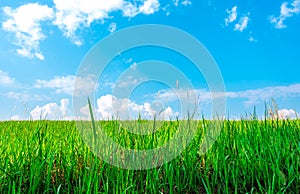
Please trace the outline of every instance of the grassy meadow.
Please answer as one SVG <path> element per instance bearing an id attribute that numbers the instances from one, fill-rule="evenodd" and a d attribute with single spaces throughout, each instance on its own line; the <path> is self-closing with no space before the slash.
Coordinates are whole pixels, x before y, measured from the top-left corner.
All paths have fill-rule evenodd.
<path id="1" fill-rule="evenodd" d="M 197 135 L 182 153 L 173 160 L 156 168 L 145 170 L 127 170 L 113 166 L 96 157 L 84 143 L 74 122 L 68 121 L 12 121 L 0 122 L 0 193 L 300 193 L 300 120 L 278 120 L 274 119 L 264 120 L 251 119 L 247 120 L 231 121 L 227 120 L 223 122 L 221 132 L 212 148 L 204 154 L 199 153 L 200 143 L 207 125 L 210 121 L 204 120 L 194 121 L 193 127 L 197 127 Z M 117 142 L 125 147 L 139 149 L 147 149 L 164 144 L 178 132 L 178 126 L 186 127 L 188 121 L 169 121 L 163 123 L 158 131 L 153 134 L 140 137 L 134 136 L 122 128 L 118 121 L 101 121 L 102 129 Z M 140 122 L 148 123 L 149 126 L 153 125 L 153 121 L 131 121 L 138 127 Z M 93 130 L 92 124 L 89 130 Z M 101 137 L 97 140 L 101 142 Z"/>

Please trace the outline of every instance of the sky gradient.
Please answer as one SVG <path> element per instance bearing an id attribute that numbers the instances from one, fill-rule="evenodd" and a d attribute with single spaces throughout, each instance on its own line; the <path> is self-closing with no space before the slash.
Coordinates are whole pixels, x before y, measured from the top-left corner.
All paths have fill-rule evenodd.
<path id="1" fill-rule="evenodd" d="M 0 2 L 0 108 L 0 120 L 41 119 L 77 119 L 73 114 L 72 100 L 74 84 L 77 72 L 84 58 L 92 47 L 104 38 L 109 35 L 127 27 L 145 24 L 158 24 L 171 26 L 183 30 L 198 39 L 207 49 L 215 60 L 222 74 L 226 90 L 227 106 L 226 113 L 232 119 L 244 117 L 248 113 L 252 113 L 255 105 L 259 117 L 263 117 L 265 106 L 265 102 L 270 105 L 273 98 L 276 102 L 281 116 L 294 118 L 300 111 L 300 78 L 299 74 L 300 60 L 299 56 L 300 46 L 300 0 L 276 0 L 271 3 L 266 1 L 240 1 L 152 0 L 140 0 L 136 1 L 128 0 L 77 0 L 71 1 L 61 0 L 32 1 L 28 0 L 5 0 Z M 112 94 L 116 81 L 126 69 L 134 68 L 144 61 L 149 60 L 165 61 L 177 67 L 189 77 L 200 99 L 201 113 L 208 117 L 210 108 L 210 95 L 204 78 L 195 72 L 183 57 L 159 48 L 146 47 L 135 50 L 130 50 L 117 56 L 106 68 L 97 85 L 94 102 L 96 112 L 99 119 L 105 119 L 112 116 L 112 101 L 120 106 L 125 102 L 131 105 L 128 108 L 133 115 L 141 114 L 147 118 L 151 112 L 162 110 L 165 118 L 177 116 L 180 111 L 177 107 L 180 103 L 171 92 L 171 88 L 158 82 L 148 82 L 137 87 L 130 97 L 120 99 Z M 123 87 L 144 81 L 142 77 L 128 77 L 122 81 Z M 87 78 L 82 81 L 82 92 L 94 86 Z M 86 107 L 82 107 L 82 112 L 86 111 Z"/>

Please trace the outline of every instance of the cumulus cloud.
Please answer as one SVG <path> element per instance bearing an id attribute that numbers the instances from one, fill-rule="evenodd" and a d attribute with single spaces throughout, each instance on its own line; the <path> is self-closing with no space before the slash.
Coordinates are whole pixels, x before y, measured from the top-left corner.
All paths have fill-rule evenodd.
<path id="1" fill-rule="evenodd" d="M 92 22 L 98 21 L 105 22 L 105 18 L 106 19 L 110 18 L 110 13 L 117 11 L 121 11 L 125 17 L 134 17 L 139 14 L 143 14 L 148 15 L 155 13 L 159 10 L 160 4 L 158 0 L 148 0 L 140 1 L 133 3 L 129 1 L 121 0 L 82 0 L 68 1 L 54 0 L 56 11 L 56 18 L 54 24 L 58 26 L 63 32 L 66 37 L 70 38 L 73 43 L 79 46 L 83 44 L 83 42 L 76 34 L 77 30 L 83 27 L 89 27 Z"/>
<path id="2" fill-rule="evenodd" d="M 247 16 L 243 16 L 245 17 L 241 17 L 239 21 L 240 22 L 236 24 L 234 30 L 237 31 L 237 30 L 241 32 L 247 28 L 249 20 L 249 17 Z"/>
<path id="3" fill-rule="evenodd" d="M 121 9 L 123 5 L 123 0 L 109 0 L 111 1 L 103 0 L 78 0 L 70 1 L 54 0 L 53 3 L 55 4 L 56 12 L 56 18 L 54 24 L 58 26 L 63 32 L 65 36 L 69 38 L 77 45 L 81 45 L 83 42 L 76 35 L 76 31 L 81 27 L 89 27 L 91 23 L 97 20 L 103 20 L 109 17 L 109 13 L 113 11 Z"/>
<path id="4" fill-rule="evenodd" d="M 235 6 L 233 7 L 229 10 L 227 9 L 226 11 L 228 15 L 228 16 L 229 17 L 225 18 L 225 22 L 226 26 L 230 25 L 228 24 L 234 22 L 237 18 L 238 13 L 237 12 L 237 6 Z"/>
<path id="5" fill-rule="evenodd" d="M 67 76 L 57 76 L 50 80 L 36 80 L 36 82 L 34 86 L 36 88 L 47 88 L 54 89 L 56 93 L 61 93 L 71 95 L 81 95 L 85 93 L 89 93 L 89 92 L 94 90 L 98 85 L 96 84 L 95 86 L 95 80 L 94 78 L 90 76 L 82 77 L 78 77 L 71 75 Z M 75 84 L 76 82 L 76 90 L 74 90 Z"/>
<path id="6" fill-rule="evenodd" d="M 160 6 L 160 4 L 158 0 L 148 0 L 144 1 L 144 4 L 139 7 L 139 12 L 145 14 L 145 15 L 149 15 L 154 13 L 158 11 Z"/>
<path id="7" fill-rule="evenodd" d="M 160 4 L 158 0 L 145 0 L 140 2 L 143 2 L 141 3 L 136 3 L 138 2 L 133 3 L 129 1 L 124 1 L 123 5 L 121 10 L 123 14 L 123 16 L 131 18 L 137 16 L 135 15 L 142 14 L 149 15 L 159 11 L 160 7 Z"/>
<path id="8" fill-rule="evenodd" d="M 44 56 L 40 50 L 40 41 L 44 40 L 46 37 L 42 30 L 41 23 L 48 21 L 48 25 L 57 26 L 62 31 L 64 36 L 70 39 L 74 44 L 79 46 L 83 44 L 83 40 L 77 35 L 78 30 L 88 27 L 94 22 L 99 22 L 103 23 L 112 17 L 110 13 L 118 11 L 121 12 L 124 17 L 132 18 L 139 14 L 150 15 L 160 10 L 160 4 L 159 0 L 144 0 L 132 2 L 128 0 L 74 0 L 70 1 L 66 0 L 53 0 L 53 7 L 49 7 L 48 5 L 41 5 L 38 3 L 28 3 L 14 9 L 10 7 L 4 7 L 3 10 L 7 20 L 2 23 L 2 28 L 7 31 L 14 33 L 14 44 L 18 45 L 17 53 L 22 56 L 30 58 L 37 58 L 44 61 Z M 114 31 L 116 26 L 113 22 L 110 31 Z"/>
<path id="9" fill-rule="evenodd" d="M 68 109 L 69 101 L 68 99 L 63 99 L 60 101 L 60 105 L 59 105 L 56 103 L 49 103 L 41 107 L 40 106 L 36 106 L 30 113 L 30 118 L 33 120 L 39 120 L 43 119 L 52 120 L 66 120 L 69 118 L 70 118 L 67 114 Z"/>
<path id="10" fill-rule="evenodd" d="M 274 23 L 275 28 L 280 29 L 286 28 L 287 27 L 284 23 L 284 22 L 287 18 L 291 17 L 300 12 L 300 0 L 295 0 L 290 4 L 287 2 L 283 2 L 280 9 L 280 15 L 277 17 L 276 17 L 272 15 L 270 18 L 270 21 L 273 25 Z"/>
<path id="11" fill-rule="evenodd" d="M 170 106 L 169 106 L 160 113 L 162 118 L 166 119 L 171 118 L 178 115 L 178 113 L 174 113 L 174 112 Z"/>
<path id="12" fill-rule="evenodd" d="M 139 115 L 144 119 L 153 119 L 155 115 L 159 119 L 168 119 L 175 116 L 175 114 L 172 109 L 171 107 L 162 108 L 161 110 L 156 108 L 150 103 L 137 104 L 137 103 L 127 98 L 124 98 L 120 99 L 114 96 L 109 94 L 110 95 L 101 96 L 101 97 L 97 99 L 97 107 L 96 111 L 98 119 L 106 119 L 117 118 L 123 120 L 137 119 Z"/>
<path id="13" fill-rule="evenodd" d="M 136 4 L 134 4 L 130 2 L 125 1 L 123 5 L 122 12 L 122 13 L 124 17 L 128 17 L 131 18 L 136 16 L 137 15 L 138 15 L 139 10 Z"/>
<path id="14" fill-rule="evenodd" d="M 161 91 L 157 94 L 153 95 L 150 102 L 137 103 L 131 99 L 125 98 L 118 98 L 110 94 L 99 97 L 96 101 L 96 105 L 94 109 L 95 115 L 97 119 L 106 119 L 117 118 L 122 120 L 135 119 L 140 115 L 144 119 L 153 119 L 154 115 L 156 115 L 157 119 L 165 120 L 170 118 L 174 118 L 179 114 L 173 110 L 171 106 L 163 106 L 161 102 L 176 105 L 179 99 L 189 103 L 198 103 L 198 101 L 193 101 L 198 99 L 200 103 L 210 103 L 213 97 L 218 98 L 225 95 L 229 99 L 239 99 L 243 100 L 245 106 L 252 106 L 274 98 L 274 99 L 291 98 L 300 97 L 300 84 L 293 84 L 295 85 L 269 87 L 233 92 L 228 91 L 224 93 L 212 93 L 205 89 L 199 89 L 192 91 L 187 91 L 181 90 L 176 92 L 168 90 Z M 68 115 L 68 111 L 69 99 L 62 99 L 60 104 L 54 103 L 50 103 L 40 107 L 40 106 L 35 107 L 30 113 L 31 119 L 59 119 L 63 120 L 80 119 L 88 119 L 90 115 L 88 105 L 81 107 L 80 111 L 81 115 L 76 117 Z M 282 109 L 278 111 L 278 116 L 280 119 L 295 118 L 297 114 L 295 110 L 289 109 Z M 191 93 L 195 93 L 197 97 L 192 99 Z M 18 120 L 18 116 L 14 117 Z M 15 96 L 15 93 L 10 95 Z"/>
<path id="15" fill-rule="evenodd" d="M 105 120 L 108 119 L 133 120 L 137 119 L 140 115 L 142 119 L 153 119 L 155 115 L 158 120 L 167 120 L 174 117 L 179 113 L 175 113 L 171 107 L 161 107 L 157 108 L 154 103 L 147 103 L 139 104 L 127 98 L 118 98 L 112 95 L 108 94 L 100 97 L 96 101 L 96 105 L 94 109 L 95 117 L 97 119 Z M 86 105 L 80 108 L 80 115 L 70 115 L 71 110 L 69 108 L 69 99 L 61 99 L 59 103 L 53 102 L 46 104 L 42 106 L 36 106 L 30 113 L 30 119 L 35 120 L 47 119 L 48 120 L 86 120 L 90 119 L 90 113 L 88 105 Z M 15 115 L 11 117 L 11 120 L 20 120 L 24 118 L 19 115 Z"/>
<path id="16" fill-rule="evenodd" d="M 295 119 L 297 116 L 297 114 L 295 110 L 291 109 L 280 109 L 282 110 L 278 110 L 278 115 L 279 119 Z"/>
<path id="17" fill-rule="evenodd" d="M 17 114 L 12 116 L 11 115 L 10 120 L 15 121 L 25 120 L 23 117 Z"/>
<path id="18" fill-rule="evenodd" d="M 3 8 L 5 15 L 9 18 L 4 22 L 2 24 L 2 28 L 7 31 L 14 33 L 15 37 L 14 44 L 20 47 L 17 51 L 18 54 L 24 57 L 33 58 L 37 58 L 43 61 L 44 55 L 40 51 L 40 41 L 47 37 L 43 34 L 41 26 L 41 22 L 45 21 L 50 20 L 54 17 L 54 10 L 46 5 L 41 5 L 37 3 L 29 3 L 31 4 L 26 4 L 19 7 L 15 9 L 8 7 Z"/>
<path id="19" fill-rule="evenodd" d="M 2 87 L 6 87 L 15 85 L 15 78 L 11 78 L 8 73 L 1 70 L 0 71 L 0 86 Z"/>

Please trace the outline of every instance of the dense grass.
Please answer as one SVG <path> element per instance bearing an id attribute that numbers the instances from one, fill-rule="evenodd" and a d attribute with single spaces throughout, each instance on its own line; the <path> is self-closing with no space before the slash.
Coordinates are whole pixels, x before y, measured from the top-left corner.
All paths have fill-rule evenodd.
<path id="1" fill-rule="evenodd" d="M 197 127 L 197 136 L 184 151 L 181 155 L 170 162 L 154 169 L 136 171 L 132 170 L 126 170 L 112 166 L 96 157 L 83 142 L 76 127 L 75 122 L 47 121 L 0 122 L 0 193 L 87 193 L 206 193 L 300 193 L 300 121 L 294 120 L 268 120 L 262 121 L 254 120 L 225 121 L 220 135 L 215 143 L 209 151 L 201 156 L 199 150 L 200 142 L 207 125 L 210 121 L 194 121 L 192 127 Z M 117 121 L 101 122 L 102 129 L 117 142 L 123 146 L 136 149 L 148 149 L 167 142 L 179 130 L 178 126 L 190 127 L 186 121 L 174 121 L 161 124 L 161 128 L 153 135 L 139 137 L 124 130 Z M 141 122 L 147 121 L 140 121 L 133 124 L 139 128 Z M 93 136 L 97 135 L 90 125 Z M 96 139 L 101 142 L 101 138 Z M 152 122 L 148 121 L 151 126 Z"/>

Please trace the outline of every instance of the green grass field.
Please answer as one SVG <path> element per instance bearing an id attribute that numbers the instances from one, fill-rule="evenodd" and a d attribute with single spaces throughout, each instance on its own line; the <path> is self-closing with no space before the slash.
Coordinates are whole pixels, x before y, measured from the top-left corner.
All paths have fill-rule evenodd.
<path id="1" fill-rule="evenodd" d="M 195 121 L 193 127 L 197 127 L 197 135 L 184 151 L 172 161 L 154 169 L 142 170 L 127 170 L 113 166 L 96 157 L 84 143 L 76 127 L 75 122 L 59 121 L 24 121 L 20 122 L 14 121 L 0 122 L 0 193 L 300 193 L 300 120 L 253 120 L 224 121 L 222 130 L 211 149 L 202 156 L 199 151 L 200 142 L 206 127 L 210 121 Z M 118 121 L 102 121 L 101 125 L 103 130 L 117 142 L 125 147 L 139 149 L 147 149 L 164 144 L 178 132 L 178 126 L 186 126 L 186 121 L 174 121 L 164 122 L 155 134 L 137 137 L 123 130 Z M 148 122 L 150 127 L 154 123 L 150 121 L 140 121 L 133 124 L 138 126 L 140 122 Z M 101 138 L 97 140 L 101 142 Z"/>

